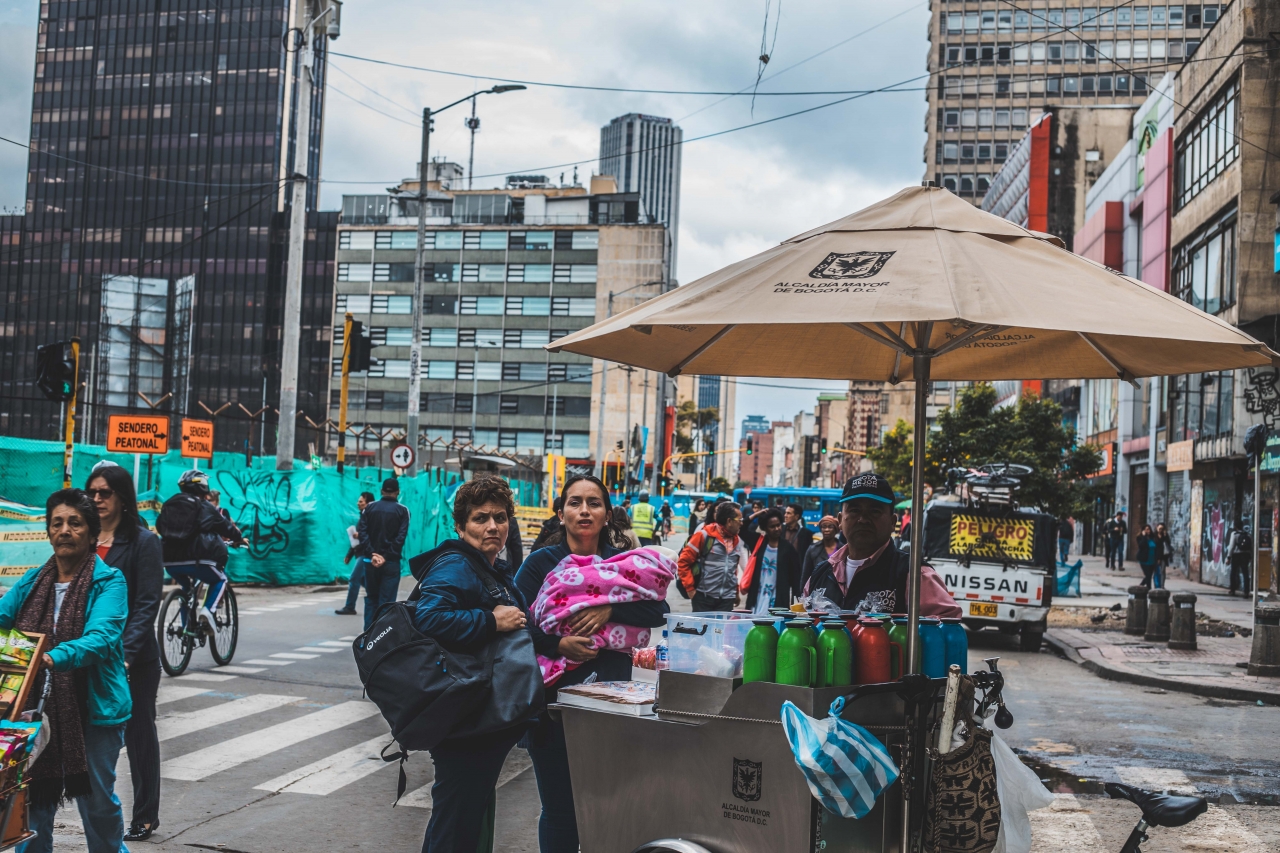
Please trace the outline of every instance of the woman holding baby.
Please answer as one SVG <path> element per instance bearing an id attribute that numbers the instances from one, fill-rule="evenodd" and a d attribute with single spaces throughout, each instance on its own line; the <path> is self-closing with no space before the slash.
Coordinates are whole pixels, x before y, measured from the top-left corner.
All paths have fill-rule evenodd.
<path id="1" fill-rule="evenodd" d="M 597 681 L 631 680 L 631 654 L 601 646 L 604 635 L 636 636 L 636 629 L 652 629 L 664 625 L 669 608 L 665 600 L 665 584 L 655 600 L 638 600 L 581 607 L 558 621 L 550 633 L 539 626 L 537 601 L 547 604 L 548 592 L 554 588 L 557 601 L 569 602 L 566 593 L 578 579 L 597 570 L 595 577 L 611 577 L 619 564 L 630 574 L 629 564 L 610 560 L 629 549 L 615 519 L 607 488 L 596 477 L 579 475 L 570 478 L 563 489 L 559 514 L 561 528 L 545 547 L 531 553 L 517 572 L 514 582 L 521 596 L 535 608 L 530 627 L 540 662 L 552 661 L 555 681 L 546 685 L 548 704 L 555 701 L 556 688 L 583 683 L 594 675 Z M 563 724 L 543 713 L 522 742 L 532 758 L 542 805 L 539 827 L 540 853 L 575 853 L 579 844 Z M 600 570 L 594 566 L 609 560 Z"/>

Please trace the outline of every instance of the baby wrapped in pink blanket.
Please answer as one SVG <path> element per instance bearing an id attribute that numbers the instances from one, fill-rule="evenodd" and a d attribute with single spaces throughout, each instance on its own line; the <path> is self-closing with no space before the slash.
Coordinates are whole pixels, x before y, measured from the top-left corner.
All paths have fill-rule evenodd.
<path id="1" fill-rule="evenodd" d="M 655 546 L 627 551 L 606 559 L 596 556 L 567 555 L 547 576 L 532 607 L 532 615 L 543 632 L 553 636 L 570 636 L 572 632 L 567 623 L 572 615 L 586 608 L 632 602 L 665 600 L 666 591 L 676 572 L 675 551 Z M 649 643 L 651 629 L 608 622 L 591 637 L 592 648 L 628 652 Z M 539 655 L 538 660 L 546 685 L 553 685 L 565 672 L 580 665 L 563 657 L 549 658 Z"/>

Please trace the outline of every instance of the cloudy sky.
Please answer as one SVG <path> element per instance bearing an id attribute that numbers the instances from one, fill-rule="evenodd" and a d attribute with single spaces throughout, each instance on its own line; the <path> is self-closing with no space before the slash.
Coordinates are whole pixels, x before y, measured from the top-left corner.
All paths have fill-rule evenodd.
<path id="1" fill-rule="evenodd" d="M 493 83 L 488 77 L 609 87 L 706 91 L 749 91 L 756 81 L 766 6 L 763 0 L 727 0 L 619 2 L 488 2 L 429 4 L 408 0 L 346 0 L 336 52 L 460 73 L 456 76 L 405 70 L 334 56 L 324 140 L 322 207 L 337 209 L 344 193 L 375 192 L 412 173 L 418 156 L 420 107 L 442 105 Z M 685 132 L 678 280 L 687 282 L 921 180 L 926 106 L 920 80 L 899 93 L 878 93 L 776 122 L 698 141 L 703 136 L 837 100 L 839 95 L 732 97 L 601 92 L 543 87 L 480 99 L 475 171 L 477 186 L 497 185 L 509 173 L 572 174 L 572 166 L 547 168 L 578 160 L 583 178 L 595 169 L 600 126 L 627 112 L 673 117 Z M 772 50 L 759 93 L 876 89 L 918 76 L 925 70 L 928 10 L 920 0 L 843 3 L 770 0 L 766 49 Z M 35 0 L 0 0 L 0 80 L 30 81 L 38 6 Z M 790 419 L 799 408 L 812 408 L 818 381 L 804 380 L 791 389 L 739 386 L 737 411 Z M 29 136 L 30 87 L 25 83 L 0 87 L 0 135 L 25 142 Z M 25 151 L 0 142 L 0 209 L 18 209 L 23 204 Z M 465 165 L 468 137 L 463 105 L 437 119 L 432 151 Z"/>

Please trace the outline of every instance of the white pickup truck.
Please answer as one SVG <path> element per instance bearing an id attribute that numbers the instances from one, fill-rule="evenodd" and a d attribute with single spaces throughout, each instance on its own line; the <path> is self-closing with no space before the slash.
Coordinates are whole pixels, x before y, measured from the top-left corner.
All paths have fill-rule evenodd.
<path id="1" fill-rule="evenodd" d="M 925 520 L 925 562 L 935 570 L 962 609 L 964 622 L 971 629 L 994 626 L 1004 633 L 1019 633 L 1022 651 L 1039 650 L 1051 602 L 1054 580 L 1056 523 L 1052 516 L 1034 511 L 966 507 L 956 499 L 943 498 L 927 505 Z"/>

